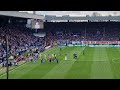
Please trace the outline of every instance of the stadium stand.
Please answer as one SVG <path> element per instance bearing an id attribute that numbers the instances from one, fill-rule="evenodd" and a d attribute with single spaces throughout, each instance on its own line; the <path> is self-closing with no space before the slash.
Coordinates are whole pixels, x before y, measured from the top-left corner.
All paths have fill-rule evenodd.
<path id="1" fill-rule="evenodd" d="M 8 38 L 8 55 L 10 56 L 14 56 L 14 58 L 16 58 L 22 54 L 26 51 L 33 49 L 36 49 L 40 51 L 44 51 L 44 38 L 34 36 L 33 33 L 34 31 L 28 28 L 26 28 L 27 16 L 29 17 L 29 13 L 28 15 L 27 13 L 25 18 L 19 18 L 20 16 L 17 17 L 17 14 L 18 16 L 19 12 L 14 12 L 12 13 L 16 13 L 16 17 L 12 17 L 11 18 L 12 14 L 10 15 L 9 16 L 10 12 L 6 12 L 2 13 L 2 10 L 0 13 L 1 14 L 0 19 L 1 20 L 0 25 L 0 63 L 4 62 L 5 61 L 6 61 L 6 35 Z M 37 15 L 32 15 L 31 13 L 30 17 L 34 17 Z M 23 13 L 23 15 L 22 14 L 21 12 L 22 17 L 25 13 Z M 5 14 L 5 16 L 3 15 L 2 14 Z M 38 19 L 38 16 L 37 17 Z"/>
<path id="2" fill-rule="evenodd" d="M 48 37 L 47 39 L 47 43 L 49 43 L 55 41 L 56 43 L 56 40 L 58 44 L 71 44 L 73 40 L 74 41 L 80 41 L 78 42 L 83 41 L 119 41 L 120 39 L 120 23 L 118 22 L 90 22 L 84 23 L 86 22 L 80 23 L 82 22 L 58 22 L 60 23 L 52 22 L 49 22 L 45 23 L 45 25 L 46 28 L 44 29 L 48 32 L 47 37 Z"/>
<path id="3" fill-rule="evenodd" d="M 29 50 L 33 48 L 36 48 L 40 50 L 38 51 L 44 51 L 44 44 L 46 41 L 46 46 L 65 45 L 69 44 L 73 44 L 73 43 L 73 41 L 76 41 L 74 44 L 80 44 L 82 40 L 83 41 L 119 41 L 120 39 L 120 23 L 118 22 L 45 22 L 44 25 L 45 28 L 41 31 L 45 31 L 46 33 L 46 39 L 34 36 L 33 33 L 35 31 L 28 28 L 27 29 L 25 25 L 27 20 L 26 19 L 11 17 L 7 17 L 1 16 L 0 21 L 1 19 L 0 28 L 0 57 L 1 61 L 0 62 L 3 62 L 6 58 L 5 59 L 6 53 L 6 49 L 5 51 L 6 46 L 5 37 L 7 35 L 9 39 L 9 54 L 15 56 L 16 54 L 21 55 L 24 51 Z M 18 22 L 21 20 L 23 22 Z M 11 20 L 10 22 L 8 21 Z M 115 32 L 112 32 L 113 31 Z"/>

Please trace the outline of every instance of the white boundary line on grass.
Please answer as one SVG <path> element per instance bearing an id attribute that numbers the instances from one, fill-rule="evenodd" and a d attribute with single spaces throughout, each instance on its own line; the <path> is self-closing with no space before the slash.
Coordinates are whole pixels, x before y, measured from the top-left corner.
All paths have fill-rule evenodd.
<path id="1" fill-rule="evenodd" d="M 114 58 L 113 57 L 112 62 L 116 62 L 120 63 L 120 62 L 119 62 L 115 60 L 120 60 L 120 58 Z"/>
<path id="2" fill-rule="evenodd" d="M 21 67 L 22 66 L 23 66 L 29 62 L 27 62 L 23 63 L 23 64 L 19 66 L 14 68 L 15 69 L 13 69 L 8 72 L 11 72 Z M 0 76 L 0 77 L 5 76 L 6 72 L 1 75 Z M 6 78 L 5 77 L 5 79 L 6 79 Z"/>
<path id="3" fill-rule="evenodd" d="M 77 60 L 75 61 L 84 62 L 90 62 L 88 61 L 95 62 L 108 62 L 105 60 L 95 60 L 97 61 L 89 60 Z"/>
<path id="4" fill-rule="evenodd" d="M 108 62 L 105 60 L 95 60 L 97 61 L 89 60 L 78 60 L 70 59 L 72 60 L 68 59 L 70 60 L 64 60 L 63 58 L 63 61 L 75 61 L 84 62 L 88 62 L 90 61 L 93 62 L 91 61 L 96 62 Z"/>

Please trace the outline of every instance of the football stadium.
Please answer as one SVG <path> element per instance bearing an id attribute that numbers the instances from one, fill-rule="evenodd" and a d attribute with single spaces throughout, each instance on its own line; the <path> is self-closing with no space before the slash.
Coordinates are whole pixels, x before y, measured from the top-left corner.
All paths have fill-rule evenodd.
<path id="1" fill-rule="evenodd" d="M 38 15 L 34 13 L 32 14 L 23 12 L 13 11 L 0 11 L 0 68 L 0 79 L 120 79 L 120 16 L 98 16 L 100 15 L 91 16 L 85 15 L 87 16 L 73 17 L 68 15 L 66 16 Z"/>

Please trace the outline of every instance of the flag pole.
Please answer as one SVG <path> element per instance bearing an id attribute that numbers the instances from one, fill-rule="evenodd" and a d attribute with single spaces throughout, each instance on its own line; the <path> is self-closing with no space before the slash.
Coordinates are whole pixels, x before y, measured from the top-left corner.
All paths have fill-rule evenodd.
<path id="1" fill-rule="evenodd" d="M 6 34 L 6 61 L 7 59 L 6 65 L 7 63 L 6 70 L 6 75 L 7 73 L 6 79 L 9 79 L 9 72 L 8 59 L 8 36 Z"/>

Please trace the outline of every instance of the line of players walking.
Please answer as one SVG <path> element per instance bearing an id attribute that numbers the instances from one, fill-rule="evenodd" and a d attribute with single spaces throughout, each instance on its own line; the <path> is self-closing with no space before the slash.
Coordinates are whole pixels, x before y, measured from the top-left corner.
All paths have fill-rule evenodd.
<path id="1" fill-rule="evenodd" d="M 57 60 L 56 54 L 42 54 L 39 52 L 40 53 L 36 52 L 38 53 L 34 52 L 29 52 L 31 53 L 28 53 L 25 57 L 24 54 L 19 55 L 16 59 L 14 56 L 10 55 L 8 59 L 9 60 L 8 65 L 9 66 L 17 66 L 20 64 L 18 63 L 22 61 L 27 62 L 36 62 L 37 60 L 41 62 L 40 63 L 48 62 L 52 63 L 50 62 L 54 62 L 58 63 L 58 58 Z M 6 63 L 8 61 L 4 60 L 6 61 L 2 62 L 2 66 L 4 67 L 7 66 Z"/>
<path id="2" fill-rule="evenodd" d="M 47 61 L 51 63 L 52 61 L 58 63 L 58 58 L 57 60 L 56 54 L 52 54 L 52 55 L 49 54 L 46 56 L 47 55 L 41 56 L 41 63 L 43 63 Z"/>
<path id="3" fill-rule="evenodd" d="M 31 52 L 28 54 L 27 53 L 26 60 L 30 62 L 35 62 L 40 59 L 41 64 L 42 63 L 47 62 L 47 61 L 51 63 L 51 62 L 55 62 L 58 63 L 58 60 L 55 53 L 50 55 L 51 54 L 44 54 Z"/>
<path id="4" fill-rule="evenodd" d="M 58 58 L 57 60 L 56 54 L 50 54 L 52 55 L 48 54 L 41 55 L 41 53 L 31 53 L 27 55 L 27 61 L 34 62 L 36 62 L 38 58 L 39 59 L 40 59 L 41 64 L 42 63 L 47 62 L 47 61 L 51 63 L 52 61 L 58 63 Z"/>
<path id="5" fill-rule="evenodd" d="M 10 55 L 8 59 L 9 59 L 8 65 L 9 64 L 8 66 L 14 66 L 12 65 L 17 66 L 18 66 L 20 61 L 24 61 L 27 62 L 25 61 L 30 62 L 36 62 L 37 60 L 41 62 L 40 63 L 48 62 L 52 63 L 50 62 L 54 62 L 58 63 L 58 58 L 57 58 L 55 53 L 49 54 L 44 54 L 36 50 L 37 51 L 32 51 L 32 49 L 29 53 L 29 50 L 26 54 L 28 55 L 25 56 L 24 54 L 26 53 L 22 53 L 19 55 L 15 55 L 17 56 Z M 78 56 L 75 52 L 73 55 L 74 60 L 75 59 L 79 58 L 78 57 Z M 3 68 L 5 65 L 6 67 L 6 62 L 8 61 L 4 60 L 2 63 Z M 67 60 L 67 54 L 65 54 L 65 60 Z M 85 54 L 85 50 L 83 50 L 83 56 Z M 60 47 L 60 52 L 62 50 Z"/>

